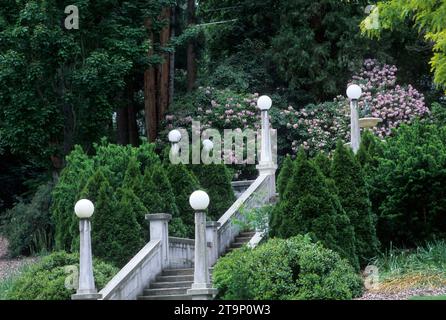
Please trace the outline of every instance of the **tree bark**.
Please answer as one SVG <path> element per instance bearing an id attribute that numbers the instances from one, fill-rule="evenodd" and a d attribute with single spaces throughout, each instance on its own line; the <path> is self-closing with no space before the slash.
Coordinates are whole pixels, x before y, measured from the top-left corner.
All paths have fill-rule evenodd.
<path id="1" fill-rule="evenodd" d="M 196 79 L 197 75 L 196 58 L 195 45 L 195 40 L 193 39 L 189 41 L 187 48 L 187 91 L 190 92 L 195 88 Z M 187 6 L 188 20 L 188 26 L 190 27 L 196 24 L 195 5 L 195 0 L 188 0 Z"/>
<path id="2" fill-rule="evenodd" d="M 164 53 L 163 56 L 164 61 L 158 68 L 158 94 L 159 92 L 158 101 L 158 121 L 162 121 L 164 115 L 168 108 L 169 104 L 169 77 L 170 53 Z M 171 8 L 164 8 L 162 14 L 161 19 L 166 21 L 166 25 L 163 29 L 160 34 L 160 46 L 165 47 L 170 39 L 170 24 Z"/>
<path id="3" fill-rule="evenodd" d="M 173 101 L 175 89 L 175 51 L 170 54 L 169 75 L 169 103 L 170 105 Z M 170 35 L 171 39 L 175 37 L 175 33 L 176 15 L 177 11 L 175 7 L 172 8 L 171 27 L 171 33 Z"/>
<path id="4" fill-rule="evenodd" d="M 117 110 L 117 143 L 121 145 L 126 145 L 129 143 L 128 128 L 128 114 L 127 107 L 123 107 Z"/>
<path id="5" fill-rule="evenodd" d="M 146 70 L 144 75 L 144 79 L 145 115 L 145 119 L 146 135 L 149 142 L 154 142 L 157 136 L 158 124 L 157 106 L 156 89 L 156 75 L 155 68 L 151 66 Z M 154 36 L 151 30 L 152 24 L 150 20 L 146 20 L 146 26 L 149 30 L 149 34 L 150 48 L 148 53 L 149 57 L 153 55 Z"/>

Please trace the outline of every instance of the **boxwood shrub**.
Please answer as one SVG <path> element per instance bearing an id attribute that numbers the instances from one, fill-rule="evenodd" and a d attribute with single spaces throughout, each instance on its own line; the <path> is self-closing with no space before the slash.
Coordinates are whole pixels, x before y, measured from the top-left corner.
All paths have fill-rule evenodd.
<path id="1" fill-rule="evenodd" d="M 75 293 L 75 289 L 67 289 L 65 285 L 66 279 L 73 274 L 64 269 L 68 266 L 77 266 L 79 269 L 79 256 L 76 254 L 69 254 L 63 251 L 59 251 L 45 257 L 34 265 L 27 268 L 16 278 L 12 280 L 12 284 L 6 294 L 6 299 L 11 300 L 67 300 L 71 299 L 71 295 Z M 96 259 L 93 264 L 96 286 L 98 290 L 104 287 L 112 277 L 119 271 L 111 265 Z"/>
<path id="2" fill-rule="evenodd" d="M 245 248 L 236 250 L 219 260 L 214 269 L 213 276 L 214 284 L 219 290 L 218 298 L 225 300 L 294 300 L 327 299 L 334 300 L 351 299 L 360 295 L 363 287 L 360 276 L 356 274 L 352 266 L 333 251 L 323 247 L 321 243 L 313 243 L 309 236 L 300 235 L 287 239 L 273 239 L 254 249 Z"/>

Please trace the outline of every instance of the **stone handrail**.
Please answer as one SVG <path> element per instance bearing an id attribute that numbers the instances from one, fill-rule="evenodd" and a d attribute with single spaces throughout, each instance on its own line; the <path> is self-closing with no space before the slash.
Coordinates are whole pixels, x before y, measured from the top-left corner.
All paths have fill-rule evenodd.
<path id="1" fill-rule="evenodd" d="M 162 253 L 161 251 L 160 240 L 152 240 L 137 253 L 113 278 L 99 293 L 101 296 L 101 300 L 136 300 L 143 290 L 146 285 L 155 279 L 155 278 L 162 270 Z"/>
<path id="2" fill-rule="evenodd" d="M 220 225 L 218 229 L 218 256 L 222 255 L 234 240 L 241 230 L 243 222 L 245 222 L 244 217 L 242 213 L 243 209 L 249 210 L 260 206 L 269 203 L 271 196 L 270 187 L 271 181 L 275 180 L 273 175 L 261 174 L 237 200 L 233 204 L 218 221 Z M 263 238 L 263 233 L 257 232 L 255 236 L 254 235 L 256 244 Z"/>
<path id="3" fill-rule="evenodd" d="M 169 255 L 170 259 L 169 263 L 169 267 L 173 269 L 189 268 L 193 268 L 194 257 L 195 241 L 191 239 L 173 237 L 169 237 Z"/>

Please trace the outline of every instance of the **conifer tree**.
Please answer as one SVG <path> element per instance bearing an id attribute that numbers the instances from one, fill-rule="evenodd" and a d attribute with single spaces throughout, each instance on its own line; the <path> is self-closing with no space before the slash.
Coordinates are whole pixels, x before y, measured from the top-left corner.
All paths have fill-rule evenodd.
<path id="1" fill-rule="evenodd" d="M 117 191 L 118 202 L 116 208 L 114 216 L 114 227 L 111 231 L 112 231 L 117 250 L 114 254 L 112 262 L 114 262 L 116 266 L 121 267 L 125 265 L 142 247 L 144 243 L 144 239 L 143 236 L 144 232 L 138 222 L 138 217 L 144 216 L 147 211 L 140 200 L 131 190 L 120 188 Z"/>
<path id="2" fill-rule="evenodd" d="M 288 155 L 287 155 L 284 160 L 279 174 L 277 180 L 277 184 L 278 188 L 277 189 L 280 197 L 283 196 L 285 190 L 290 176 L 292 175 L 293 171 L 293 162 L 290 156 Z"/>
<path id="3" fill-rule="evenodd" d="M 131 157 L 128 164 L 124 177 L 122 185 L 123 188 L 126 189 L 132 190 L 138 197 L 141 197 L 143 192 L 142 187 L 142 176 L 139 162 L 137 160 L 135 157 Z"/>
<path id="4" fill-rule="evenodd" d="M 351 150 L 346 148 L 339 140 L 336 148 L 332 165 L 332 176 L 337 188 L 340 201 L 342 206 L 348 214 L 350 221 L 354 228 L 356 241 L 355 244 L 358 256 L 360 260 L 361 264 L 366 264 L 367 260 L 377 255 L 379 242 L 376 236 L 376 219 L 372 213 L 369 197 L 361 166 Z"/>
<path id="5" fill-rule="evenodd" d="M 188 236 L 192 236 L 194 231 L 194 212 L 189 203 L 189 198 L 192 193 L 200 188 L 199 182 L 193 173 L 188 170 L 186 166 L 180 163 L 180 164 L 173 165 L 171 164 L 167 166 L 167 173 L 169 180 L 175 187 L 173 190 L 174 192 L 176 204 L 179 212 L 179 216 L 187 228 L 187 232 Z"/>
<path id="6" fill-rule="evenodd" d="M 192 172 L 197 178 L 203 190 L 207 192 L 211 200 L 208 209 L 207 217 L 212 220 L 218 220 L 235 201 L 235 195 L 231 184 L 232 178 L 232 174 L 224 164 L 209 164 L 207 165 L 191 165 Z"/>
<path id="7" fill-rule="evenodd" d="M 348 259 L 355 268 L 358 268 L 358 262 L 355 250 L 355 242 L 353 229 L 350 225 L 349 219 L 339 202 L 336 195 L 331 193 L 326 181 L 320 170 L 312 162 L 307 159 L 303 149 L 298 154 L 294 170 L 277 210 L 275 210 L 276 220 L 274 234 L 282 238 L 288 238 L 296 235 L 309 233 L 314 239 L 320 241 L 330 248 L 340 253 L 343 257 Z"/>

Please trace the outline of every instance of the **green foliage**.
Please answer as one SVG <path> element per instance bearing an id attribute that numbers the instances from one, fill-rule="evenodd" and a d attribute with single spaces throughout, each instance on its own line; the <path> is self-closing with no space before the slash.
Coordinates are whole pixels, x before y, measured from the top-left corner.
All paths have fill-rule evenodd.
<path id="1" fill-rule="evenodd" d="M 75 289 L 66 289 L 65 284 L 66 278 L 72 275 L 64 269 L 68 266 L 76 266 L 78 269 L 79 258 L 77 254 L 68 254 L 65 252 L 55 252 L 50 255 L 45 257 L 39 262 L 24 270 L 17 278 L 13 279 L 12 284 L 8 290 L 6 295 L 6 299 L 11 300 L 71 300 L 71 295 L 75 293 Z M 98 260 L 94 260 L 93 266 L 96 286 L 99 290 L 103 288 L 108 281 L 116 274 L 118 270 L 112 266 Z"/>
<path id="2" fill-rule="evenodd" d="M 283 162 L 277 180 L 277 188 L 279 195 L 280 196 L 284 195 L 287 185 L 289 181 L 289 177 L 292 176 L 293 172 L 293 162 L 290 156 L 287 156 Z"/>
<path id="3" fill-rule="evenodd" d="M 207 215 L 209 219 L 214 221 L 220 218 L 232 204 L 235 200 L 234 192 L 231 185 L 232 177 L 231 171 L 223 164 L 211 164 L 207 165 L 191 165 L 192 172 L 194 173 L 198 180 L 202 189 L 207 192 L 210 198 L 210 203 L 208 209 Z"/>
<path id="4" fill-rule="evenodd" d="M 247 248 L 237 250 L 220 259 L 214 268 L 213 276 L 214 284 L 219 290 L 219 298 L 226 300 L 318 300 L 322 299 L 333 300 L 351 299 L 360 295 L 362 291 L 362 284 L 360 278 L 346 260 L 340 258 L 338 254 L 323 247 L 321 243 L 313 243 L 308 236 L 300 235 L 286 240 L 278 239 L 273 239 L 252 250 Z"/>
<path id="5" fill-rule="evenodd" d="M 446 124 L 446 104 L 444 101 L 441 103 L 433 103 L 431 106 L 431 120 L 436 124 L 441 126 L 445 126 Z"/>
<path id="6" fill-rule="evenodd" d="M 179 214 L 178 216 L 181 220 L 186 228 L 186 236 L 191 237 L 194 233 L 194 212 L 189 203 L 189 198 L 192 193 L 200 189 L 200 183 L 193 173 L 184 165 L 182 163 L 175 165 L 170 164 L 166 167 L 168 179 L 173 186 L 174 184 L 173 192 Z"/>
<path id="7" fill-rule="evenodd" d="M 64 170 L 62 171 L 58 182 L 55 186 L 53 192 L 53 200 L 51 208 L 51 212 L 55 227 L 55 245 L 57 250 L 69 250 L 71 246 L 72 236 L 70 231 L 72 227 L 74 217 L 74 205 L 78 199 L 77 196 L 80 192 L 93 172 L 93 162 L 84 152 L 80 146 L 76 146 L 74 150 L 67 156 L 66 160 L 67 164 Z"/>
<path id="8" fill-rule="evenodd" d="M 13 208 L 6 212 L 7 220 L 6 224 L 2 229 L 9 242 L 9 254 L 14 257 L 16 256 L 33 254 L 51 250 L 54 244 L 53 242 L 54 228 L 50 212 L 50 207 L 52 199 L 51 193 L 53 186 L 51 183 L 40 186 L 37 190 L 31 201 L 28 203 L 21 201 Z"/>
<path id="9" fill-rule="evenodd" d="M 159 18 L 161 9 L 172 4 L 172 0 L 131 1 L 98 1 L 93 4 L 79 0 L 69 3 L 78 6 L 81 18 L 79 30 L 66 30 L 64 24 L 66 3 L 62 1 L 31 1 L 3 2 L 0 17 L 0 124 L 1 147 L 7 147 L 16 154 L 48 167 L 50 156 L 66 155 L 76 143 L 88 148 L 112 130 L 111 123 L 113 112 L 124 105 L 133 104 L 139 107 L 135 97 L 142 88 L 144 83 L 132 79 L 140 79 L 149 65 L 159 63 L 161 46 L 149 42 L 145 25 L 147 19 L 152 20 L 155 32 L 164 24 Z M 149 59 L 147 54 L 150 45 L 155 47 L 155 55 Z"/>
<path id="10" fill-rule="evenodd" d="M 362 265 L 366 265 L 370 258 L 373 258 L 378 252 L 379 243 L 376 234 L 376 217 L 372 214 L 369 196 L 361 166 L 351 150 L 346 148 L 340 140 L 336 148 L 333 159 L 331 173 L 331 177 L 334 181 L 337 188 L 339 199 L 342 206 L 347 214 L 355 232 L 355 242 L 356 252 Z"/>
<path id="11" fill-rule="evenodd" d="M 427 42 L 433 42 L 433 56 L 430 63 L 434 72 L 434 82 L 443 88 L 446 87 L 446 26 L 444 22 L 444 13 L 446 9 L 446 2 L 442 0 L 431 1 L 428 3 L 422 0 L 407 1 L 389 0 L 379 2 L 377 8 L 371 12 L 369 16 L 362 21 L 361 26 L 362 32 L 370 37 L 376 36 L 380 36 L 383 30 L 392 30 L 401 26 L 404 21 L 411 20 L 413 29 L 417 31 L 424 37 Z M 378 14 L 379 23 L 377 28 L 368 28 L 373 19 L 375 19 Z"/>
<path id="12" fill-rule="evenodd" d="M 316 167 L 312 161 L 307 160 L 304 151 L 301 150 L 296 161 L 295 168 L 283 196 L 273 213 L 275 222 L 271 227 L 271 235 L 283 238 L 288 238 L 300 234 L 305 234 L 309 233 L 315 240 L 320 241 L 327 247 L 336 251 L 343 257 L 348 259 L 356 269 L 358 266 L 358 260 L 355 248 L 355 239 L 354 230 L 348 217 L 341 205 L 337 195 L 333 193 L 321 171 Z"/>
<path id="13" fill-rule="evenodd" d="M 132 190 L 120 188 L 117 191 L 118 204 L 117 202 L 114 224 L 110 223 L 111 227 L 109 231 L 113 237 L 111 240 L 115 246 L 114 251 L 107 253 L 109 257 L 108 261 L 114 262 L 116 266 L 123 267 L 143 246 L 145 242 L 143 236 L 143 232 L 142 228 L 147 229 L 144 224 L 139 223 L 144 217 L 147 211 L 140 200 L 136 196 Z M 98 224 L 97 228 L 102 227 Z"/>
<path id="14" fill-rule="evenodd" d="M 380 42 L 361 37 L 359 25 L 364 16 L 364 8 L 370 3 L 366 1 L 322 0 L 315 1 L 297 0 L 293 1 L 281 0 L 209 0 L 201 4 L 200 16 L 207 22 L 224 22 L 206 28 L 206 63 L 204 68 L 209 74 L 211 84 L 239 86 L 239 91 L 245 91 L 248 85 L 251 92 L 278 92 L 289 100 L 300 104 L 317 103 L 328 100 L 344 91 L 351 72 L 361 64 L 361 60 L 372 55 L 377 58 L 395 59 L 404 64 L 412 79 L 427 73 L 426 58 L 422 53 L 400 49 L 419 44 L 417 35 L 414 29 L 404 26 L 385 36 Z M 244 81 L 239 80 L 243 75 Z"/>
<path id="15" fill-rule="evenodd" d="M 446 233 L 446 222 L 444 218 L 446 203 L 446 193 L 444 186 L 446 182 L 446 127 L 417 122 L 409 126 L 404 126 L 396 131 L 395 136 L 380 145 L 383 154 L 377 158 L 377 167 L 368 174 L 368 182 L 372 186 L 370 190 L 372 199 L 375 203 L 378 217 L 378 234 L 382 244 L 392 242 L 406 246 L 410 246 L 435 237 L 444 237 Z"/>
<path id="16" fill-rule="evenodd" d="M 149 213 L 171 213 L 174 217 L 171 226 L 171 234 L 184 237 L 187 233 L 177 209 L 175 196 L 165 170 L 155 152 L 154 145 L 144 144 L 137 148 L 102 143 L 96 146 L 96 154 L 90 157 L 84 154 L 81 148 L 77 147 L 68 158 L 68 166 L 62 171 L 60 180 L 53 193 L 54 200 L 52 210 L 56 228 L 56 241 L 60 249 L 76 251 L 79 245 L 78 220 L 73 211 L 76 201 L 82 198 L 87 198 L 95 203 L 95 213 L 92 219 L 92 233 L 93 251 L 95 255 L 118 266 L 124 265 L 142 246 L 148 238 L 148 228 L 144 216 Z M 193 228 L 193 223 L 188 228 Z"/>

